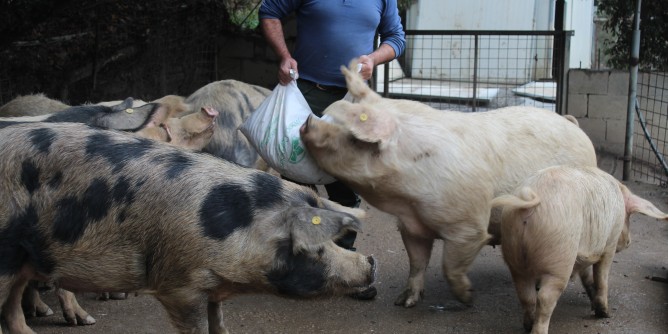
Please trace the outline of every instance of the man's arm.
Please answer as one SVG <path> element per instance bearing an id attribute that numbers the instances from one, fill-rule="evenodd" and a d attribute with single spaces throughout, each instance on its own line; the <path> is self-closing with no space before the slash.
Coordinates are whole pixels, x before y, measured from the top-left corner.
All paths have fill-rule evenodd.
<path id="1" fill-rule="evenodd" d="M 378 29 L 381 44 L 375 51 L 368 55 L 359 57 L 359 62 L 363 64 L 360 73 L 365 80 L 370 79 L 376 66 L 390 61 L 399 56 L 403 53 L 405 46 L 405 35 L 398 12 L 397 0 L 381 0 L 385 5 L 385 10 L 381 15 L 381 20 Z"/>
<path id="2" fill-rule="evenodd" d="M 292 68 L 297 75 L 298 69 L 296 60 L 292 58 L 285 41 L 282 23 L 279 19 L 273 19 L 265 18 L 260 20 L 263 33 L 267 41 L 279 58 L 279 68 L 278 77 L 280 84 L 285 85 L 289 83 L 292 79 L 289 72 Z"/>
<path id="3" fill-rule="evenodd" d="M 369 80 L 373 73 L 375 66 L 383 64 L 392 60 L 396 57 L 395 51 L 390 45 L 383 43 L 375 51 L 368 55 L 363 55 L 359 57 L 359 62 L 362 66 L 360 73 L 364 80 Z"/>

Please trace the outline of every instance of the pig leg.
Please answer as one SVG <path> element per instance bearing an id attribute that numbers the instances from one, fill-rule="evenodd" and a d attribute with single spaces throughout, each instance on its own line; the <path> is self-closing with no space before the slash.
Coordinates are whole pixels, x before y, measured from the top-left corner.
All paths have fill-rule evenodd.
<path id="1" fill-rule="evenodd" d="M 472 300 L 471 291 L 471 283 L 467 276 L 468 269 L 483 246 L 489 242 L 490 238 L 486 231 L 486 228 L 475 230 L 469 226 L 465 226 L 461 223 L 458 228 L 451 228 L 444 237 L 444 241 L 442 261 L 442 266 L 444 274 L 454 294 L 459 301 L 466 304 L 470 304 Z"/>
<path id="2" fill-rule="evenodd" d="M 58 297 L 64 317 L 68 324 L 73 326 L 78 325 L 90 325 L 95 324 L 96 320 L 85 311 L 78 303 L 74 294 L 67 290 L 61 288 L 57 288 L 56 293 Z"/>
<path id="3" fill-rule="evenodd" d="M 592 272 L 591 266 L 587 266 L 579 271 L 579 275 L 580 279 L 591 302 L 591 307 L 593 311 L 594 308 L 594 302 L 596 294 L 596 288 Z"/>
<path id="4" fill-rule="evenodd" d="M 547 334 L 549 326 L 550 319 L 558 300 L 566 286 L 569 277 L 560 277 L 552 275 L 542 275 L 540 282 L 540 287 L 537 294 L 536 316 L 531 334 Z"/>
<path id="5" fill-rule="evenodd" d="M 9 279 L 4 282 L 0 278 L 0 292 L 0 303 L 5 299 L 2 309 L 2 313 L 6 321 L 9 333 L 14 334 L 34 334 L 34 332 L 27 326 L 21 305 L 21 301 L 24 289 L 28 283 L 28 280 L 20 276 L 11 284 L 12 279 Z M 7 282 L 8 280 L 10 284 L 2 284 Z"/>
<path id="6" fill-rule="evenodd" d="M 536 294 L 536 279 L 525 277 L 516 273 L 516 271 L 511 269 L 511 271 L 517 294 L 524 311 L 523 324 L 524 329 L 528 332 L 532 330 L 535 317 L 537 295 Z"/>
<path id="7" fill-rule="evenodd" d="M 402 305 L 405 307 L 413 307 L 422 298 L 424 291 L 424 279 L 425 271 L 429 261 L 433 244 L 433 238 L 422 238 L 411 234 L 402 227 L 401 234 L 409 258 L 410 270 L 407 286 L 403 292 L 398 296 L 394 303 L 396 305 Z"/>
<path id="8" fill-rule="evenodd" d="M 159 293 L 155 296 L 165 308 L 170 317 L 172 323 L 180 333 L 203 334 L 209 333 L 207 319 L 204 315 L 209 311 L 207 296 L 191 289 L 182 288 L 171 290 L 167 293 Z"/>
<path id="9" fill-rule="evenodd" d="M 209 330 L 209 334 L 230 334 L 225 327 L 223 321 L 222 302 L 214 302 L 210 301 L 207 306 L 208 322 Z"/>
<path id="10" fill-rule="evenodd" d="M 596 317 L 603 317 L 607 318 L 610 317 L 608 306 L 608 280 L 610 268 L 614 254 L 614 252 L 606 252 L 599 262 L 593 265 L 594 284 L 596 288 L 596 293 L 592 302 Z"/>
<path id="11" fill-rule="evenodd" d="M 22 306 L 24 313 L 34 317 L 37 316 L 41 317 L 46 316 L 52 315 L 54 313 L 50 307 L 42 301 L 38 290 L 36 286 L 37 281 L 30 281 L 24 290 L 22 302 Z"/>

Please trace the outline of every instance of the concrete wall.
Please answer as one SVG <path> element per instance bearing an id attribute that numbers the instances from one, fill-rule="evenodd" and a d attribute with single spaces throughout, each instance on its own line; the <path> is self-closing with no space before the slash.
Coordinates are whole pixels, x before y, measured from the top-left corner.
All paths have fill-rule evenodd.
<path id="1" fill-rule="evenodd" d="M 568 103 L 566 113 L 577 118 L 582 129 L 589 135 L 597 149 L 618 155 L 623 155 L 626 127 L 629 76 L 628 72 L 607 70 L 589 70 L 571 69 L 568 76 Z"/>

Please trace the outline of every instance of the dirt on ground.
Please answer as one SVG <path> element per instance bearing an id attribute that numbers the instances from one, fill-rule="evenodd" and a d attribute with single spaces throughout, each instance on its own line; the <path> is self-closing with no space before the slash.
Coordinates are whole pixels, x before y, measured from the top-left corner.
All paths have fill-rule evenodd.
<path id="1" fill-rule="evenodd" d="M 292 300 L 269 295 L 250 295 L 233 297 L 224 303 L 225 324 L 231 333 L 522 333 L 522 311 L 508 270 L 503 261 L 500 248 L 484 247 L 469 272 L 475 290 L 473 306 L 467 307 L 456 301 L 442 275 L 440 265 L 443 242 L 436 242 L 426 277 L 424 298 L 416 307 L 408 308 L 393 305 L 394 300 L 404 287 L 408 272 L 408 259 L 393 217 L 364 204 L 369 213 L 363 233 L 359 234 L 356 244 L 358 252 L 375 255 L 379 264 L 377 284 L 378 294 L 374 300 L 362 301 L 344 297 L 310 300 Z M 579 280 L 571 282 L 561 297 L 551 319 L 550 329 L 551 333 L 645 333 L 668 333 L 668 284 L 664 282 L 668 275 L 668 223 L 640 215 L 633 215 L 631 225 L 632 243 L 628 249 L 616 255 L 610 274 L 609 304 L 612 312 L 612 318 L 599 319 L 593 316 L 588 299 Z M 95 325 L 70 327 L 65 324 L 53 291 L 44 291 L 41 296 L 57 313 L 48 317 L 27 319 L 28 323 L 37 333 L 47 334 L 108 333 L 174 333 L 165 312 L 157 301 L 150 295 L 131 296 L 126 300 L 97 301 L 92 293 L 78 294 L 79 302 L 97 321 Z M 630 189 L 639 195 L 650 200 L 662 210 L 668 213 L 668 190 L 659 186 L 642 183 L 626 182 Z"/>

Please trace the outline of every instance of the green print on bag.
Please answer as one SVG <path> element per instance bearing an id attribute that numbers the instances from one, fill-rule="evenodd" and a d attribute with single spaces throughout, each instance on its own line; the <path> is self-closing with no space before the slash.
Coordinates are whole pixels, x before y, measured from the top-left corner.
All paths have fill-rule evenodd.
<path id="1" fill-rule="evenodd" d="M 291 133 L 291 129 L 301 125 L 299 121 L 295 121 L 292 123 L 287 125 L 284 133 L 281 133 L 279 126 L 281 124 L 280 119 L 280 114 L 275 114 L 270 123 L 267 127 L 260 145 L 261 149 L 267 147 L 272 141 L 276 141 L 276 155 L 280 166 L 285 167 L 286 163 L 293 164 L 299 164 L 306 156 L 306 151 L 299 137 L 291 138 L 287 134 Z M 284 134 L 279 143 L 277 138 L 279 134 Z"/>
<path id="2" fill-rule="evenodd" d="M 306 156 L 306 151 L 298 135 L 292 138 L 287 134 L 283 139 L 279 148 L 280 153 L 280 157 L 282 164 L 287 158 L 287 162 L 292 164 L 296 164 L 302 161 Z M 286 126 L 286 134 L 294 133 L 296 132 L 291 130 L 302 125 L 300 121 L 294 121 Z"/>

